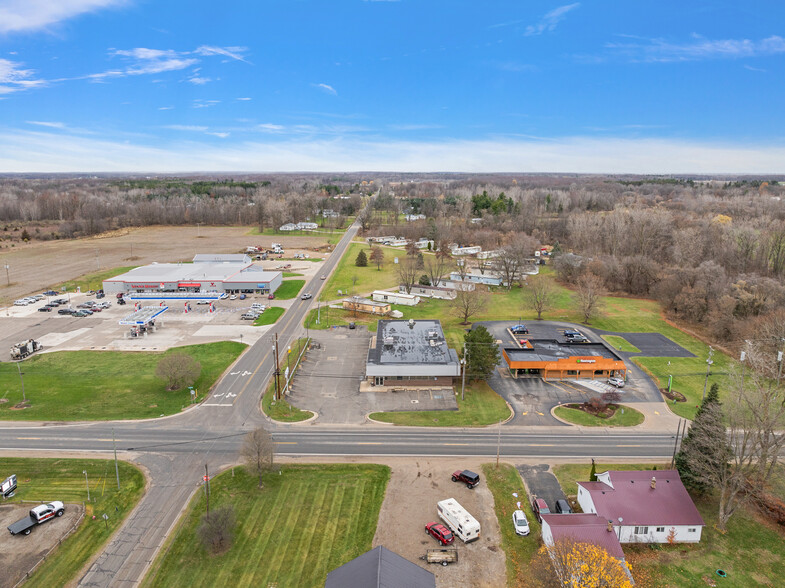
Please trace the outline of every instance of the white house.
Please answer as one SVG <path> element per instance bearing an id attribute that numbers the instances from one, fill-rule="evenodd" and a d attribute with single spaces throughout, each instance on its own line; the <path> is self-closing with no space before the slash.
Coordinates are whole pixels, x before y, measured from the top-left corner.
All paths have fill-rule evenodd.
<path id="1" fill-rule="evenodd" d="M 450 280 L 457 282 L 464 282 L 477 283 L 494 286 L 506 285 L 506 283 L 500 275 L 490 273 L 486 271 L 484 274 L 471 271 L 466 273 L 462 276 L 460 272 L 452 272 L 450 275 Z"/>
<path id="2" fill-rule="evenodd" d="M 578 482 L 578 501 L 584 513 L 597 514 L 604 520 L 612 523 L 620 543 L 696 543 L 700 541 L 704 522 L 686 490 L 676 470 L 649 470 L 645 471 L 608 471 L 597 475 L 597 482 Z"/>
<path id="3" fill-rule="evenodd" d="M 479 253 L 483 250 L 481 246 L 468 246 L 462 247 L 456 246 L 451 248 L 451 254 L 455 256 L 470 255 L 474 255 Z"/>
<path id="4" fill-rule="evenodd" d="M 297 225 L 296 225 L 292 223 L 287 223 L 279 227 L 279 231 L 284 231 L 286 232 L 293 231 L 297 230 Z"/>
<path id="5" fill-rule="evenodd" d="M 417 284 L 411 288 L 411 294 L 422 297 L 431 298 L 450 300 L 455 299 L 457 295 L 455 289 L 443 287 L 427 286 Z M 403 284 L 399 288 L 399 292 L 405 293 L 406 288 Z"/>
<path id="6" fill-rule="evenodd" d="M 421 299 L 417 296 L 400 292 L 378 291 L 374 291 L 371 296 L 372 300 L 379 302 L 386 302 L 390 304 L 397 304 L 401 305 L 414 306 L 418 304 Z"/>

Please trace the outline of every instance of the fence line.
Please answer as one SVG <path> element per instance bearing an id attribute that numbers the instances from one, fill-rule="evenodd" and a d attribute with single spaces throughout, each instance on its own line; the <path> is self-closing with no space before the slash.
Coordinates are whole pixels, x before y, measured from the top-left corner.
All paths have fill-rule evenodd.
<path id="1" fill-rule="evenodd" d="M 41 559 L 24 575 L 22 579 L 13 586 L 13 588 L 17 588 L 27 580 L 30 576 L 47 558 L 53 551 L 61 545 L 63 541 L 73 533 L 85 517 L 86 511 L 86 506 L 83 501 L 83 509 L 76 523 L 68 530 L 64 536 L 59 539 L 57 544 L 52 547 L 47 553 L 43 555 Z M 40 503 L 40 501 L 25 501 L 23 500 L 19 502 L 35 502 Z"/>

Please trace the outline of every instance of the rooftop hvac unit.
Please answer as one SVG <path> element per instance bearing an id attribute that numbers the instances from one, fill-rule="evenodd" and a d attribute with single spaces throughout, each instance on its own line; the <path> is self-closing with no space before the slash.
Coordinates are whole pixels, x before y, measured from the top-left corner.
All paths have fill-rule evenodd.
<path id="1" fill-rule="evenodd" d="M 434 339 L 438 337 L 438 333 L 434 330 L 430 330 L 432 331 L 428 331 L 427 336 L 430 339 Z"/>
<path id="2" fill-rule="evenodd" d="M 428 341 L 431 347 L 435 347 L 441 344 L 437 341 L 432 339 Z"/>
<path id="3" fill-rule="evenodd" d="M 390 336 L 391 337 L 385 337 L 383 341 L 385 346 L 392 346 L 394 343 L 394 338 Z"/>
<path id="4" fill-rule="evenodd" d="M 415 323 L 414 319 L 409 319 L 408 324 L 410 329 L 413 329 L 415 324 Z"/>

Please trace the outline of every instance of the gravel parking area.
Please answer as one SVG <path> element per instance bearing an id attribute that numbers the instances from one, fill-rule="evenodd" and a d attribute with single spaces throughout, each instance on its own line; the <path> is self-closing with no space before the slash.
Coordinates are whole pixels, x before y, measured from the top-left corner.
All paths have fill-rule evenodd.
<path id="1" fill-rule="evenodd" d="M 382 545 L 435 574 L 437 587 L 469 586 L 495 588 L 506 585 L 505 553 L 498 546 L 501 542 L 500 531 L 494 510 L 494 500 L 483 479 L 475 489 L 468 489 L 464 484 L 451 482 L 451 473 L 461 468 L 481 472 L 481 461 L 468 459 L 412 459 L 391 462 L 391 476 L 381 510 L 373 546 Z M 457 538 L 452 546 L 459 551 L 459 561 L 446 567 L 436 564 L 428 564 L 419 559 L 428 550 L 442 547 L 437 541 L 425 533 L 425 525 L 430 522 L 441 522 L 437 515 L 436 502 L 453 497 L 481 523 L 481 538 L 467 545 Z"/>
<path id="2" fill-rule="evenodd" d="M 84 507 L 80 504 L 66 504 L 65 514 L 61 517 L 45 523 L 40 528 L 34 528 L 29 536 L 19 535 L 13 536 L 7 531 L 6 527 L 24 517 L 34 504 L 14 504 L 0 505 L 0 565 L 0 588 L 9 588 L 15 585 L 68 531 L 76 522 Z"/>

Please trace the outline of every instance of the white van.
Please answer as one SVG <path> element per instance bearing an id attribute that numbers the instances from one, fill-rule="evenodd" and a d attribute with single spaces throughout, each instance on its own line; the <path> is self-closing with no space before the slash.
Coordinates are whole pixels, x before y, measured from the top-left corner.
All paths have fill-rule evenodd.
<path id="1" fill-rule="evenodd" d="M 262 311 L 266 310 L 266 305 L 265 305 L 261 303 L 252 303 L 250 308 L 253 310 L 258 311 Z"/>
<path id="2" fill-rule="evenodd" d="M 437 509 L 439 517 L 449 526 L 453 533 L 466 543 L 479 539 L 481 530 L 480 523 L 453 498 L 437 502 Z"/>

